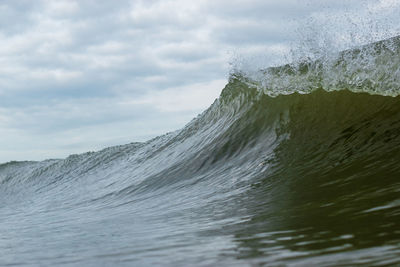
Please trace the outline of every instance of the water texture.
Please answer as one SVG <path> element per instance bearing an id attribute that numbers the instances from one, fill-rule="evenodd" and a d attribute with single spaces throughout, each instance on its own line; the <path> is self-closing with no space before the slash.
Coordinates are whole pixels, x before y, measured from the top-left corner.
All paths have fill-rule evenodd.
<path id="1" fill-rule="evenodd" d="M 11 162 L 0 165 L 0 265 L 47 266 L 191 266 L 312 266 L 365 265 L 372 266 L 400 264 L 400 36 L 315 61 L 297 63 L 258 71 L 252 75 L 234 72 L 218 100 L 181 130 L 161 136 L 144 143 L 133 143 L 69 157 L 65 159 L 36 162 Z"/>

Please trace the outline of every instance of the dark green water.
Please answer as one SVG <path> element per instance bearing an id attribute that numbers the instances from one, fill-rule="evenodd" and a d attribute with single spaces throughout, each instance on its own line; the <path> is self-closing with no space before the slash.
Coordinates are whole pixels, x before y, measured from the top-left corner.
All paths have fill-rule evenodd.
<path id="1" fill-rule="evenodd" d="M 335 58 L 265 70 L 253 75 L 235 74 L 212 106 L 182 129 L 143 143 L 134 143 L 69 157 L 63 160 L 49 160 L 41 162 L 13 162 L 0 165 L 0 265 L 47 266 L 154 266 L 247 266 L 394 266 L 400 264 L 400 99 L 399 38 L 386 41 L 342 53 Z"/>

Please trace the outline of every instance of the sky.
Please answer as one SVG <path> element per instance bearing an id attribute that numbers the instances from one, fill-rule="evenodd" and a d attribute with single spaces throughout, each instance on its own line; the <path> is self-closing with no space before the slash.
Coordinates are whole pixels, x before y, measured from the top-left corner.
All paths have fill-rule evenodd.
<path id="1" fill-rule="evenodd" d="M 2 0 L 0 4 L 0 162 L 15 160 L 39 160 L 65 157 L 71 154 L 97 150 L 110 146 L 145 140 L 180 128 L 207 108 L 218 96 L 226 83 L 231 69 L 236 68 L 254 69 L 283 63 L 293 57 L 293 51 L 309 52 L 324 40 L 343 41 L 337 47 L 342 48 L 355 43 L 383 38 L 397 33 L 400 0 L 267 0 L 145 0 L 96 1 L 92 0 Z"/>

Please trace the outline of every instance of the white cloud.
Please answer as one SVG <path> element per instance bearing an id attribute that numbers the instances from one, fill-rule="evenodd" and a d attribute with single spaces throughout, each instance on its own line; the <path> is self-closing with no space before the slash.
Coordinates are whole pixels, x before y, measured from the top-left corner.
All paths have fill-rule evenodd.
<path id="1" fill-rule="evenodd" d="M 59 69 L 36 69 L 38 70 L 34 70 L 29 73 L 31 79 L 46 80 L 54 80 L 58 82 L 65 82 L 77 78 L 81 76 L 81 72 L 77 71 L 71 71 Z"/>
<path id="2" fill-rule="evenodd" d="M 76 13 L 79 9 L 79 5 L 77 2 L 64 0 L 59 0 L 55 1 L 45 1 L 44 7 L 45 6 L 46 7 L 45 12 L 53 16 L 63 16 L 70 15 Z"/>
<path id="3" fill-rule="evenodd" d="M 133 105 L 142 104 L 151 106 L 163 112 L 199 112 L 207 108 L 219 95 L 221 90 L 225 85 L 227 81 L 224 78 L 219 80 L 214 80 L 210 82 L 200 83 L 164 89 L 160 91 L 150 91 L 145 95 L 137 99 L 126 102 L 122 102 L 123 105 Z"/>
<path id="4" fill-rule="evenodd" d="M 390 10 L 394 8 L 398 8 L 400 5 L 400 0 L 380 0 L 369 4 L 370 11 L 371 10 L 372 10 L 376 12 L 379 11 L 383 11 Z"/>

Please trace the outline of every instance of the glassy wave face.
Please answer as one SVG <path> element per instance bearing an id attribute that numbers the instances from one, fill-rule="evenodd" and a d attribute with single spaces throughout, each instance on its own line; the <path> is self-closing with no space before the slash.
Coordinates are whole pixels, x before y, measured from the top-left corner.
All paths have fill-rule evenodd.
<path id="1" fill-rule="evenodd" d="M 400 42 L 398 37 L 339 54 L 336 58 L 289 65 L 260 71 L 252 76 L 235 73 L 214 104 L 181 130 L 161 136 L 144 143 L 134 143 L 69 157 L 63 160 L 48 160 L 40 162 L 12 162 L 0 165 L 0 265 L 116 266 L 255 265 L 281 266 L 384 265 L 400 264 L 400 85 Z"/>

